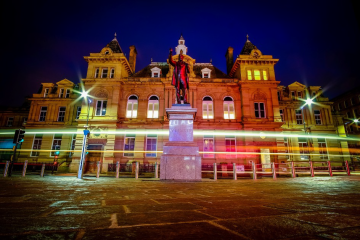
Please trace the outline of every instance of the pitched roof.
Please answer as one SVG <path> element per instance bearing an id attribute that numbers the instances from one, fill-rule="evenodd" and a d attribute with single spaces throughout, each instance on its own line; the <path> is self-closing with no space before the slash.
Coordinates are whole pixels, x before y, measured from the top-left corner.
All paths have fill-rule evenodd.
<path id="1" fill-rule="evenodd" d="M 243 55 L 250 55 L 250 54 L 253 49 L 257 49 L 255 45 L 250 42 L 249 37 L 247 34 L 247 41 L 246 41 L 242 50 L 240 54 Z"/>
<path id="2" fill-rule="evenodd" d="M 116 36 L 116 32 L 114 38 L 110 43 L 109 43 L 105 46 L 108 47 L 115 53 L 123 53 L 123 52 L 118 42 Z"/>
<path id="3" fill-rule="evenodd" d="M 195 72 L 196 77 L 202 78 L 202 74 L 201 70 L 205 68 L 207 68 L 211 70 L 210 78 L 228 78 L 228 76 L 223 72 L 219 69 L 214 66 L 210 63 L 195 63 L 193 68 L 194 74 Z"/>
<path id="4" fill-rule="evenodd" d="M 152 62 L 152 63 L 141 70 L 135 73 L 132 77 L 142 77 L 146 78 L 147 77 L 151 77 L 151 69 L 155 67 L 160 68 L 161 70 L 161 76 L 159 77 L 165 77 L 169 70 L 169 65 L 165 62 Z"/>

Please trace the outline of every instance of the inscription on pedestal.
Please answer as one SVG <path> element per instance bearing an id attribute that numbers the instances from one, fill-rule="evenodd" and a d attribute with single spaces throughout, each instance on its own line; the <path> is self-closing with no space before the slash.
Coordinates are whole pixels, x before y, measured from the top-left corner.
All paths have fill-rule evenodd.
<path id="1" fill-rule="evenodd" d="M 193 140 L 193 120 L 170 120 L 169 133 L 169 141 L 188 141 L 192 142 Z"/>

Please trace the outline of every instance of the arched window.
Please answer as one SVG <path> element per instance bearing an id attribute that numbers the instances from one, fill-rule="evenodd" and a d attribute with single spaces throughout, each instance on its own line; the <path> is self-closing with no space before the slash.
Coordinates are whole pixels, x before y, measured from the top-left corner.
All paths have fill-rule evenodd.
<path id="1" fill-rule="evenodd" d="M 230 97 L 226 97 L 225 96 L 223 105 L 224 111 L 224 119 L 235 119 L 234 104 L 234 102 L 232 98 Z"/>
<path id="2" fill-rule="evenodd" d="M 150 97 L 148 103 L 148 112 L 147 117 L 150 118 L 158 118 L 159 112 L 159 99 L 158 97 L 153 95 L 153 96 Z"/>
<path id="3" fill-rule="evenodd" d="M 137 117 L 138 101 L 138 97 L 135 95 L 131 95 L 128 99 L 127 106 L 126 117 L 129 118 L 135 118 Z"/>
<path id="4" fill-rule="evenodd" d="M 213 101 L 211 97 L 207 96 L 203 98 L 202 108 L 203 110 L 203 119 L 212 119 L 214 118 L 213 113 Z"/>

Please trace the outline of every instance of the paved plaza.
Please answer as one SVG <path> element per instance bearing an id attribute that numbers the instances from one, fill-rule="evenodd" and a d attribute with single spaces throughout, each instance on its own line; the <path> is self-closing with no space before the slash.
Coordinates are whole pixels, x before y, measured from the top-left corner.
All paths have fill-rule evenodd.
<path id="1" fill-rule="evenodd" d="M 0 179 L 1 188 L 0 197 L 0 239 L 172 239 L 359 239 L 360 233 L 360 176 L 279 178 L 275 180 L 270 178 L 233 180 L 223 179 L 216 181 L 205 179 L 201 182 L 180 183 L 176 182 L 164 182 L 149 178 L 145 179 L 102 177 L 86 177 L 82 181 L 73 176 L 46 176 L 42 178 L 30 175 L 24 178 L 17 176 Z"/>

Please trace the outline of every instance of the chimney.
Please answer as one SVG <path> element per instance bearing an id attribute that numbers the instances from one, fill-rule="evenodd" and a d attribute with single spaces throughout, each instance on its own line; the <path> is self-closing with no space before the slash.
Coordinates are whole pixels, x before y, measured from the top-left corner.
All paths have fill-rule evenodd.
<path id="1" fill-rule="evenodd" d="M 134 74 L 135 72 L 136 59 L 137 53 L 136 49 L 134 45 L 133 45 L 129 47 L 130 51 L 129 56 L 129 63 L 131 68 Z"/>
<path id="2" fill-rule="evenodd" d="M 227 71 L 228 76 L 232 68 L 234 62 L 233 53 L 233 49 L 232 47 L 228 47 L 227 51 L 225 55 L 226 59 Z"/>

